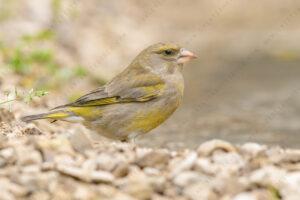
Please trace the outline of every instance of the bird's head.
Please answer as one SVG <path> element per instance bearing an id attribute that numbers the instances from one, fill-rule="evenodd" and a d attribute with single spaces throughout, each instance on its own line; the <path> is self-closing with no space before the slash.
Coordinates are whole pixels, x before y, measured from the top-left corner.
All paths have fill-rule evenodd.
<path id="1" fill-rule="evenodd" d="M 191 52 L 175 44 L 171 44 L 159 43 L 149 47 L 143 51 L 141 53 L 138 57 L 141 62 L 145 65 L 149 66 L 155 70 L 159 70 L 176 68 L 177 67 L 182 68 L 183 65 L 196 58 L 196 56 Z"/>

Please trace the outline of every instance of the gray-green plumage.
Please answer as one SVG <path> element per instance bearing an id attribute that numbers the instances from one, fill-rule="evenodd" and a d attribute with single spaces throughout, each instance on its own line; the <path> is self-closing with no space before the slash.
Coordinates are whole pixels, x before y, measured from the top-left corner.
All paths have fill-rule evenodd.
<path id="1" fill-rule="evenodd" d="M 46 118 L 69 121 L 80 121 L 86 126 L 97 131 L 102 135 L 112 138 L 122 140 L 127 140 L 132 139 L 139 135 L 146 133 L 156 127 L 167 119 L 177 108 L 181 102 L 183 96 L 184 82 L 182 74 L 183 64 L 196 57 L 192 53 L 176 45 L 159 43 L 151 46 L 141 52 L 125 70 L 114 78 L 107 84 L 81 97 L 72 103 L 57 107 L 52 112 L 45 114 L 23 117 L 24 121 Z"/>

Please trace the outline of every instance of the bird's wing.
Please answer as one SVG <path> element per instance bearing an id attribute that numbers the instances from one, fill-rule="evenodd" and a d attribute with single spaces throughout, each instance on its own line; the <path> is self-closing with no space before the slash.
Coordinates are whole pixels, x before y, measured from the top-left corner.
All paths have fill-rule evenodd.
<path id="1" fill-rule="evenodd" d="M 106 85 L 92 91 L 76 100 L 75 102 L 54 108 L 54 109 L 68 107 L 72 106 L 75 107 L 94 106 L 112 104 L 116 103 L 133 102 L 142 102 L 151 100 L 155 98 L 160 95 L 161 90 L 164 86 L 164 81 L 157 76 L 149 74 L 140 74 L 130 78 L 130 76 L 127 78 L 120 78 L 115 79 Z"/>

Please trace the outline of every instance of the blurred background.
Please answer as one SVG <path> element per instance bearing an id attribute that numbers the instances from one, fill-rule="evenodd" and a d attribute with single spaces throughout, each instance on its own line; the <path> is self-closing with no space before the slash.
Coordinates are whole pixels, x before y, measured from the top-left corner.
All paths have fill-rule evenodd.
<path id="1" fill-rule="evenodd" d="M 149 45 L 159 42 L 175 42 L 193 52 L 199 57 L 185 68 L 185 95 L 183 104 L 168 121 L 139 140 L 140 145 L 174 148 L 197 147 L 201 142 L 214 138 L 224 139 L 235 143 L 254 142 L 300 148 L 300 86 L 299 82 L 300 70 L 300 2 L 296 0 L 277 1 L 265 0 L 258 1 L 216 0 L 183 1 L 177 0 L 151 0 L 142 2 L 137 0 L 120 1 L 88 0 L 0 0 L 0 100 L 8 91 L 12 91 L 16 87 L 26 91 L 32 88 L 51 92 L 48 96 L 38 99 L 28 106 L 23 103 L 13 106 L 12 110 L 17 116 L 44 111 L 54 106 L 68 102 L 101 85 L 123 70 L 139 52 Z M 46 122 L 36 122 L 42 131 L 55 130 L 60 127 L 60 131 L 78 130 L 82 128 L 61 122 L 53 124 Z"/>

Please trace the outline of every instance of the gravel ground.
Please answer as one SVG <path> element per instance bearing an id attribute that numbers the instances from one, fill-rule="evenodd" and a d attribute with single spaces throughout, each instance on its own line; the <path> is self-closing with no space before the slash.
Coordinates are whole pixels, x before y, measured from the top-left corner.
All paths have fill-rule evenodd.
<path id="1" fill-rule="evenodd" d="M 228 142 L 220 140 L 211 140 L 201 144 L 195 149 L 187 149 L 174 151 L 167 149 L 159 149 L 147 148 L 133 144 L 124 143 L 101 140 L 91 140 L 87 132 L 79 128 L 72 132 L 63 131 L 59 134 L 43 133 L 35 124 L 25 124 L 17 122 L 13 114 L 1 107 L 0 142 L 0 199 L 7 200 L 19 199 L 52 200 L 60 199 L 123 200 L 166 200 L 170 199 L 187 200 L 197 200 L 201 199 L 214 200 L 264 200 L 268 199 L 277 200 L 298 200 L 300 195 L 300 150 L 266 146 L 253 143 L 248 143 L 241 145 L 233 145 Z"/>

